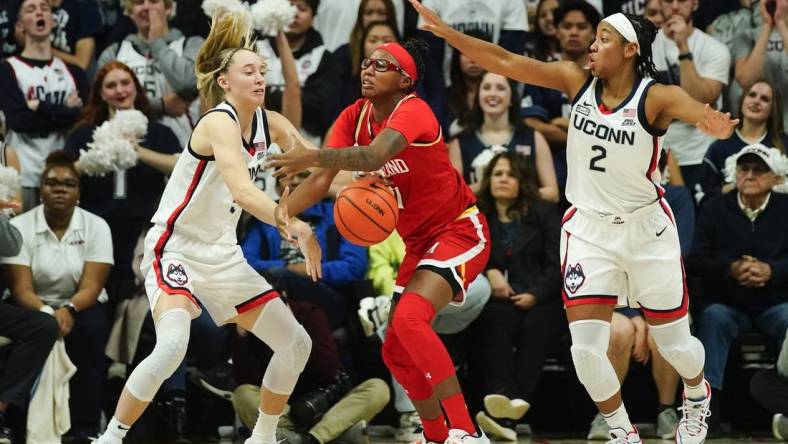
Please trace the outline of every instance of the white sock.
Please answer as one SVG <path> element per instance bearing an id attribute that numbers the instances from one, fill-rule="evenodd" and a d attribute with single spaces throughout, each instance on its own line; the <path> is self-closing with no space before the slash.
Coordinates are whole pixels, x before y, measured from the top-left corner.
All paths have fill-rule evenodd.
<path id="1" fill-rule="evenodd" d="M 255 441 L 264 440 L 260 442 L 269 442 L 276 443 L 276 438 L 275 434 L 280 415 L 270 415 L 263 412 L 262 410 L 258 409 L 258 417 L 252 433 L 252 437 Z"/>
<path id="2" fill-rule="evenodd" d="M 123 424 L 114 417 L 110 421 L 105 432 L 101 437 L 108 437 L 115 438 L 119 442 L 124 439 L 127 433 L 130 428 L 130 426 Z"/>
<path id="3" fill-rule="evenodd" d="M 696 401 L 704 400 L 708 395 L 705 378 L 696 386 L 691 386 L 684 383 L 684 387 L 685 393 L 687 398 L 691 400 Z"/>
<path id="4" fill-rule="evenodd" d="M 630 432 L 634 429 L 628 417 L 628 414 L 625 407 L 623 402 L 620 407 L 614 411 L 608 414 L 603 413 L 603 417 L 611 429 L 618 428 L 625 430 L 626 432 Z"/>

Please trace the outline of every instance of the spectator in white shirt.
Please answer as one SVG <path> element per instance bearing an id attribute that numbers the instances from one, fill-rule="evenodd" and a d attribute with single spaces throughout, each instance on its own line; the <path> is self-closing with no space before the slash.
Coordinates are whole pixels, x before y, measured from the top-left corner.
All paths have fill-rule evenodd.
<path id="1" fill-rule="evenodd" d="M 50 155 L 41 177 L 41 204 L 10 221 L 22 233 L 23 245 L 18 256 L 1 258 L 8 272 L 10 292 L 18 305 L 27 309 L 45 311 L 56 317 L 70 359 L 77 366 L 77 372 L 70 381 L 71 436 L 77 441 L 97 434 L 100 423 L 102 383 L 106 376 L 104 350 L 108 329 L 107 312 L 102 302 L 107 300 L 104 286 L 113 263 L 113 254 L 110 229 L 104 220 L 78 207 L 80 188 L 79 176 L 68 156 L 61 151 Z"/>
<path id="2" fill-rule="evenodd" d="M 700 0 L 662 0 L 662 8 L 666 21 L 653 43 L 653 58 L 656 69 L 664 76 L 663 81 L 681 87 L 694 99 L 717 108 L 721 108 L 721 94 L 724 86 L 728 84 L 731 63 L 730 54 L 726 46 L 707 34 L 693 26 L 692 15 L 698 8 Z M 692 125 L 678 122 L 671 124 L 665 137 L 665 144 L 675 156 L 681 168 L 682 176 L 687 187 L 694 193 L 701 178 L 703 169 L 702 164 L 704 155 L 710 144 L 714 139 L 704 134 Z"/>

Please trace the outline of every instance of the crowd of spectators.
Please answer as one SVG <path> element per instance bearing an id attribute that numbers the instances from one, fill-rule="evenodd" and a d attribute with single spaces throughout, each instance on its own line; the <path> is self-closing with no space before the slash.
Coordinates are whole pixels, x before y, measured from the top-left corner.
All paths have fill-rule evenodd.
<path id="1" fill-rule="evenodd" d="M 73 443 L 89 442 L 101 428 L 103 407 L 115 404 L 110 378 L 123 377 L 140 358 L 151 319 L 134 261 L 166 183 L 203 110 L 197 87 L 193 63 L 211 22 L 194 0 L 21 0 L 0 3 L 1 167 L 18 170 L 22 189 L 15 201 L 0 202 L 0 256 L 4 293 L 0 306 L 0 443 L 56 437 Z M 660 29 L 652 49 L 660 82 L 681 86 L 694 98 L 742 119 L 728 140 L 713 140 L 692 126 L 674 122 L 668 130 L 660 163 L 665 196 L 675 213 L 690 290 L 693 328 L 706 349 L 705 372 L 713 390 L 710 436 L 723 434 L 725 375 L 738 338 L 755 330 L 766 346 L 766 370 L 752 378 L 752 398 L 773 414 L 773 431 L 780 438 L 788 438 L 788 218 L 787 175 L 788 69 L 788 0 L 420 0 L 455 28 L 545 62 L 562 61 L 585 66 L 601 17 L 617 12 L 646 16 Z M 477 375 L 480 395 L 470 402 L 480 427 L 499 440 L 516 440 L 518 423 L 528 422 L 548 355 L 561 356 L 567 332 L 562 306 L 558 240 L 561 212 L 566 209 L 566 143 L 573 97 L 488 72 L 441 40 L 418 29 L 418 18 L 406 0 L 290 0 L 298 12 L 286 32 L 257 38 L 257 49 L 266 59 L 266 108 L 281 113 L 318 146 L 323 145 L 339 112 L 361 98 L 361 64 L 379 44 L 418 37 L 430 44 L 431 57 L 418 93 L 427 100 L 442 125 L 451 162 L 478 196 L 479 207 L 489 218 L 492 252 L 486 272 L 469 287 L 466 306 L 445 308 L 433 324 L 467 373 Z M 313 227 L 323 249 L 323 280 L 315 283 L 306 276 L 303 256 L 272 227 L 244 217 L 238 234 L 246 260 L 287 297 L 296 316 L 313 338 L 313 353 L 280 425 L 282 438 L 294 443 L 368 443 L 365 428 L 392 401 L 398 441 L 416 441 L 421 431 L 419 418 L 400 385 L 382 370 L 379 347 L 384 334 L 393 282 L 405 251 L 397 234 L 370 248 L 355 246 L 339 235 L 333 221 L 333 195 L 351 176 L 341 173 L 327 198 L 300 216 Z M 250 427 L 256 416 L 257 392 L 271 350 L 239 328 L 215 326 L 203 315 L 192 324 L 194 340 L 186 361 L 163 386 L 158 401 L 173 438 L 188 438 L 188 381 L 230 398 L 240 424 Z M 658 353 L 638 306 L 615 311 L 609 353 L 622 385 L 632 367 L 648 365 L 657 390 L 656 435 L 671 440 L 676 421 L 678 376 Z M 131 141 L 138 156 L 137 165 L 94 178 L 81 171 L 79 157 L 93 141 L 93 131 L 121 110 L 138 110 L 150 120 L 144 137 Z M 275 199 L 284 191 L 269 172 L 261 171 L 255 182 Z M 588 439 L 607 439 L 605 420 L 589 417 Z M 40 404 L 54 410 L 50 416 L 31 409 Z M 353 340 L 358 325 L 371 339 Z"/>

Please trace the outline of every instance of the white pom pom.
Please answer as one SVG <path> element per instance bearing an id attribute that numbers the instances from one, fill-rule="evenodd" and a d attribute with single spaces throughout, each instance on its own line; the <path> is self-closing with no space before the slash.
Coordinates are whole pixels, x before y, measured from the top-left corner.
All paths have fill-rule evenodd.
<path id="1" fill-rule="evenodd" d="M 507 151 L 507 148 L 499 145 L 494 145 L 489 148 L 484 150 L 480 154 L 475 157 L 471 163 L 471 167 L 474 168 L 476 176 L 476 180 L 480 182 L 483 177 L 484 170 L 495 155 L 499 153 Z"/>
<path id="2" fill-rule="evenodd" d="M 114 163 L 109 153 L 99 148 L 96 144 L 90 143 L 88 146 L 89 150 L 80 150 L 80 159 L 79 157 L 80 169 L 89 176 L 96 177 L 102 177 L 114 170 Z"/>
<path id="3" fill-rule="evenodd" d="M 147 133 L 148 121 L 147 117 L 140 111 L 133 109 L 118 111 L 110 121 L 116 132 L 121 135 L 129 138 L 138 139 L 142 138 Z"/>
<path id="4" fill-rule="evenodd" d="M 19 174 L 14 168 L 8 167 L 0 167 L 0 201 L 7 202 L 14 200 L 21 189 Z"/>
<path id="5" fill-rule="evenodd" d="M 241 11 L 245 11 L 247 7 L 239 0 L 204 0 L 202 3 L 202 8 L 204 12 L 208 17 L 212 17 L 217 10 L 221 10 L 229 12 Z"/>
<path id="6" fill-rule="evenodd" d="M 265 35 L 274 36 L 279 32 L 284 31 L 294 20 L 298 10 L 289 0 L 260 0 L 251 7 L 251 11 L 254 28 Z"/>
<path id="7" fill-rule="evenodd" d="M 88 150 L 80 150 L 80 169 L 89 176 L 103 176 L 113 171 L 131 168 L 137 164 L 138 156 L 133 141 L 143 137 L 147 131 L 147 118 L 140 112 L 135 110 L 119 111 L 112 120 L 106 121 L 93 131 L 93 142 L 88 144 Z"/>

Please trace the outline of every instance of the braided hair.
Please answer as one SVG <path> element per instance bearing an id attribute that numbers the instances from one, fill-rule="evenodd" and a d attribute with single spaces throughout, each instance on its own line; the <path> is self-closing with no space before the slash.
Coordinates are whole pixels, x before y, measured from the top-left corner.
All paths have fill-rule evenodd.
<path id="1" fill-rule="evenodd" d="M 426 69 L 426 60 L 429 55 L 429 46 L 423 39 L 411 38 L 401 44 L 404 49 L 410 54 L 414 61 L 416 66 L 418 79 L 413 85 L 414 89 L 417 84 L 423 80 Z"/>
<path id="2" fill-rule="evenodd" d="M 636 74 L 641 78 L 652 78 L 656 80 L 660 77 L 654 64 L 652 57 L 652 46 L 658 31 L 655 25 L 650 21 L 642 16 L 629 14 L 624 14 L 631 23 L 638 38 L 638 42 L 640 50 L 640 54 L 636 56 L 635 66 Z"/>

